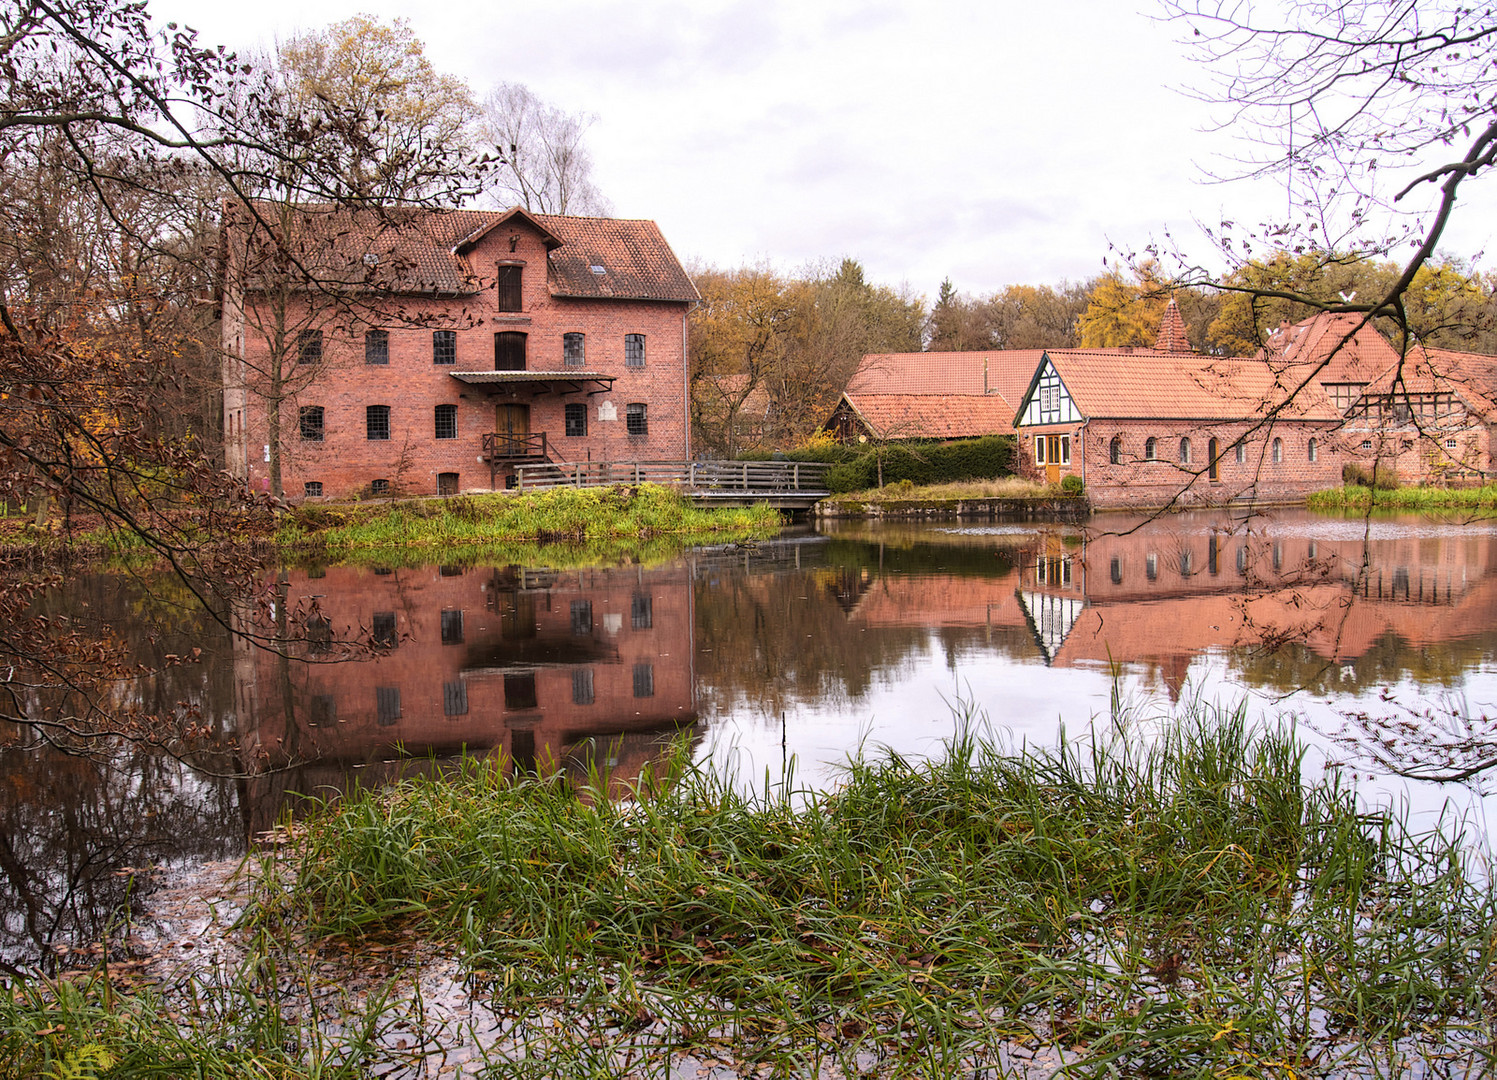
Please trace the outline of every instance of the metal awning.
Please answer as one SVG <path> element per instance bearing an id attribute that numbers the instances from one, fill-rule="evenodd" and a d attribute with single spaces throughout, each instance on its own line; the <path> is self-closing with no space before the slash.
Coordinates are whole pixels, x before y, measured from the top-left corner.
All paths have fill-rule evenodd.
<path id="1" fill-rule="evenodd" d="M 568 394 L 582 392 L 593 394 L 610 391 L 616 376 L 599 372 L 579 371 L 506 371 L 483 370 L 479 371 L 454 371 L 447 373 L 453 378 L 467 385 L 511 391 L 529 387 L 535 396 L 547 393 Z"/>

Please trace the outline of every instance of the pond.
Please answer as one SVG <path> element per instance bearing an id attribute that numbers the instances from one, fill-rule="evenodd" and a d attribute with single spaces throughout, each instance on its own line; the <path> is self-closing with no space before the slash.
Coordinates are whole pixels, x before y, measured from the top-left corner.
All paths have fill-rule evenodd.
<path id="1" fill-rule="evenodd" d="M 1341 520 L 1288 511 L 1247 521 L 1195 513 L 1154 521 L 1100 516 L 1086 528 L 973 524 L 845 525 L 819 533 L 801 530 L 758 544 L 691 551 L 663 565 L 569 570 L 482 565 L 285 567 L 266 571 L 263 596 L 224 617 L 247 634 L 232 634 L 169 581 L 97 574 L 77 579 L 46 606 L 124 637 L 144 666 L 201 648 L 201 659 L 118 689 L 118 707 L 189 716 L 209 732 L 235 738 L 233 754 L 188 765 L 132 744 L 81 757 L 33 747 L 27 731 L 0 734 L 0 959 L 9 967 L 50 963 L 95 941 L 175 874 L 236 854 L 303 800 L 445 763 L 463 753 L 501 755 L 514 766 L 606 771 L 619 790 L 681 739 L 696 760 L 749 786 L 776 781 L 793 759 L 797 784 L 828 785 L 858 748 L 934 754 L 966 718 L 1002 740 L 1047 745 L 1112 723 L 1113 700 L 1121 700 L 1121 723 L 1146 726 L 1183 700 L 1246 701 L 1255 717 L 1291 719 L 1312 749 L 1307 768 L 1340 768 L 1370 800 L 1406 799 L 1416 814 L 1464 821 L 1474 843 L 1489 849 L 1496 758 L 1497 524 L 1408 518 Z M 295 638 L 289 647 L 262 649 L 250 636 Z"/>

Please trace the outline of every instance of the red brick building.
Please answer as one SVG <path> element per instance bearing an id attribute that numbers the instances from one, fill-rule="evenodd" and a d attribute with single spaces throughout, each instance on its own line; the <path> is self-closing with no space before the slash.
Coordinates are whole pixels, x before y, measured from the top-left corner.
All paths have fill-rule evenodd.
<path id="1" fill-rule="evenodd" d="M 288 498 L 384 493 L 445 494 L 504 487 L 517 464 L 597 460 L 667 460 L 688 458 L 687 312 L 699 296 L 654 222 L 502 212 L 405 210 L 359 213 L 302 208 L 271 221 L 269 209 L 254 207 L 227 214 L 223 327 L 226 461 L 230 469 L 264 491 L 280 487 Z M 276 246 L 263 241 L 271 232 L 290 241 Z"/>

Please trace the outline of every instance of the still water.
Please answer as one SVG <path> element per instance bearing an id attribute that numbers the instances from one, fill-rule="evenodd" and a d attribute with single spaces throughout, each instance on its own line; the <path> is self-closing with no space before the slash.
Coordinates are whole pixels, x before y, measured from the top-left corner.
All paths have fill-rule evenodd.
<path id="1" fill-rule="evenodd" d="M 1205 514 L 1149 522 L 1100 517 L 1088 527 L 952 525 L 843 527 L 749 546 L 692 551 L 665 565 L 572 570 L 455 564 L 416 568 L 335 567 L 267 569 L 261 601 L 225 615 L 243 631 L 295 639 L 291 647 L 267 649 L 225 630 L 165 582 L 89 576 L 48 601 L 53 609 L 130 641 L 142 665 L 198 647 L 203 659 L 119 689 L 119 706 L 191 717 L 234 743 L 233 753 L 195 769 L 133 746 L 85 758 L 31 749 L 27 732 L 0 732 L 0 962 L 29 966 L 99 938 L 126 904 L 137 907 L 174 872 L 239 853 L 303 794 L 330 794 L 467 753 L 494 754 L 525 767 L 604 768 L 622 786 L 682 737 L 698 762 L 756 786 L 794 762 L 797 783 L 825 786 L 858 747 L 935 754 L 966 713 L 1010 744 L 1052 745 L 1060 733 L 1111 725 L 1110 702 L 1123 700 L 1128 724 L 1145 725 L 1184 700 L 1243 702 L 1263 720 L 1292 720 L 1311 748 L 1307 769 L 1338 768 L 1372 801 L 1401 800 L 1430 822 L 1461 819 L 1483 849 L 1497 817 L 1497 666 L 1497 524 L 1412 518 L 1343 521 L 1290 512 L 1246 522 Z"/>

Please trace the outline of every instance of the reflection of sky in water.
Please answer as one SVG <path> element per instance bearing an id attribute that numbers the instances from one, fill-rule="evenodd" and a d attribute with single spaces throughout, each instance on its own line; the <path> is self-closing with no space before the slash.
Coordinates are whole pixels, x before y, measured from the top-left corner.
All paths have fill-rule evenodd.
<path id="1" fill-rule="evenodd" d="M 1107 723 L 1114 682 L 1104 665 L 1058 669 L 969 646 L 950 654 L 932 631 L 925 648 L 911 653 L 893 672 L 884 672 L 861 699 L 794 704 L 785 714 L 783 736 L 780 721 L 739 705 L 726 715 L 707 715 L 707 734 L 698 748 L 698 760 L 733 770 L 741 784 L 763 787 L 766 771 L 778 778 L 783 755 L 795 759 L 797 782 L 809 787 L 835 783 L 840 765 L 858 747 L 887 747 L 903 755 L 934 755 L 956 730 L 958 703 L 969 702 L 981 709 L 988 730 L 1008 745 L 1054 746 L 1062 724 L 1072 738 L 1084 735 L 1095 718 L 1099 726 Z M 1291 717 L 1308 748 L 1307 769 L 1320 769 L 1326 761 L 1337 762 L 1368 804 L 1406 804 L 1422 826 L 1433 827 L 1442 816 L 1468 821 L 1470 834 L 1488 852 L 1497 822 L 1497 778 L 1491 770 L 1464 784 L 1416 782 L 1393 775 L 1364 755 L 1324 737 L 1345 729 L 1343 713 L 1364 711 L 1376 716 L 1399 717 L 1399 703 L 1419 710 L 1448 700 L 1447 690 L 1423 688 L 1407 680 L 1391 687 L 1337 695 L 1284 694 L 1243 687 L 1223 654 L 1210 651 L 1192 659 L 1185 694 L 1231 706 L 1246 699 L 1250 716 L 1261 723 Z M 1132 664 L 1121 672 L 1120 693 L 1141 718 L 1156 717 L 1169 707 L 1169 696 L 1157 677 Z M 1467 673 L 1459 690 L 1468 709 L 1490 715 L 1497 698 L 1497 671 L 1485 668 Z"/>

